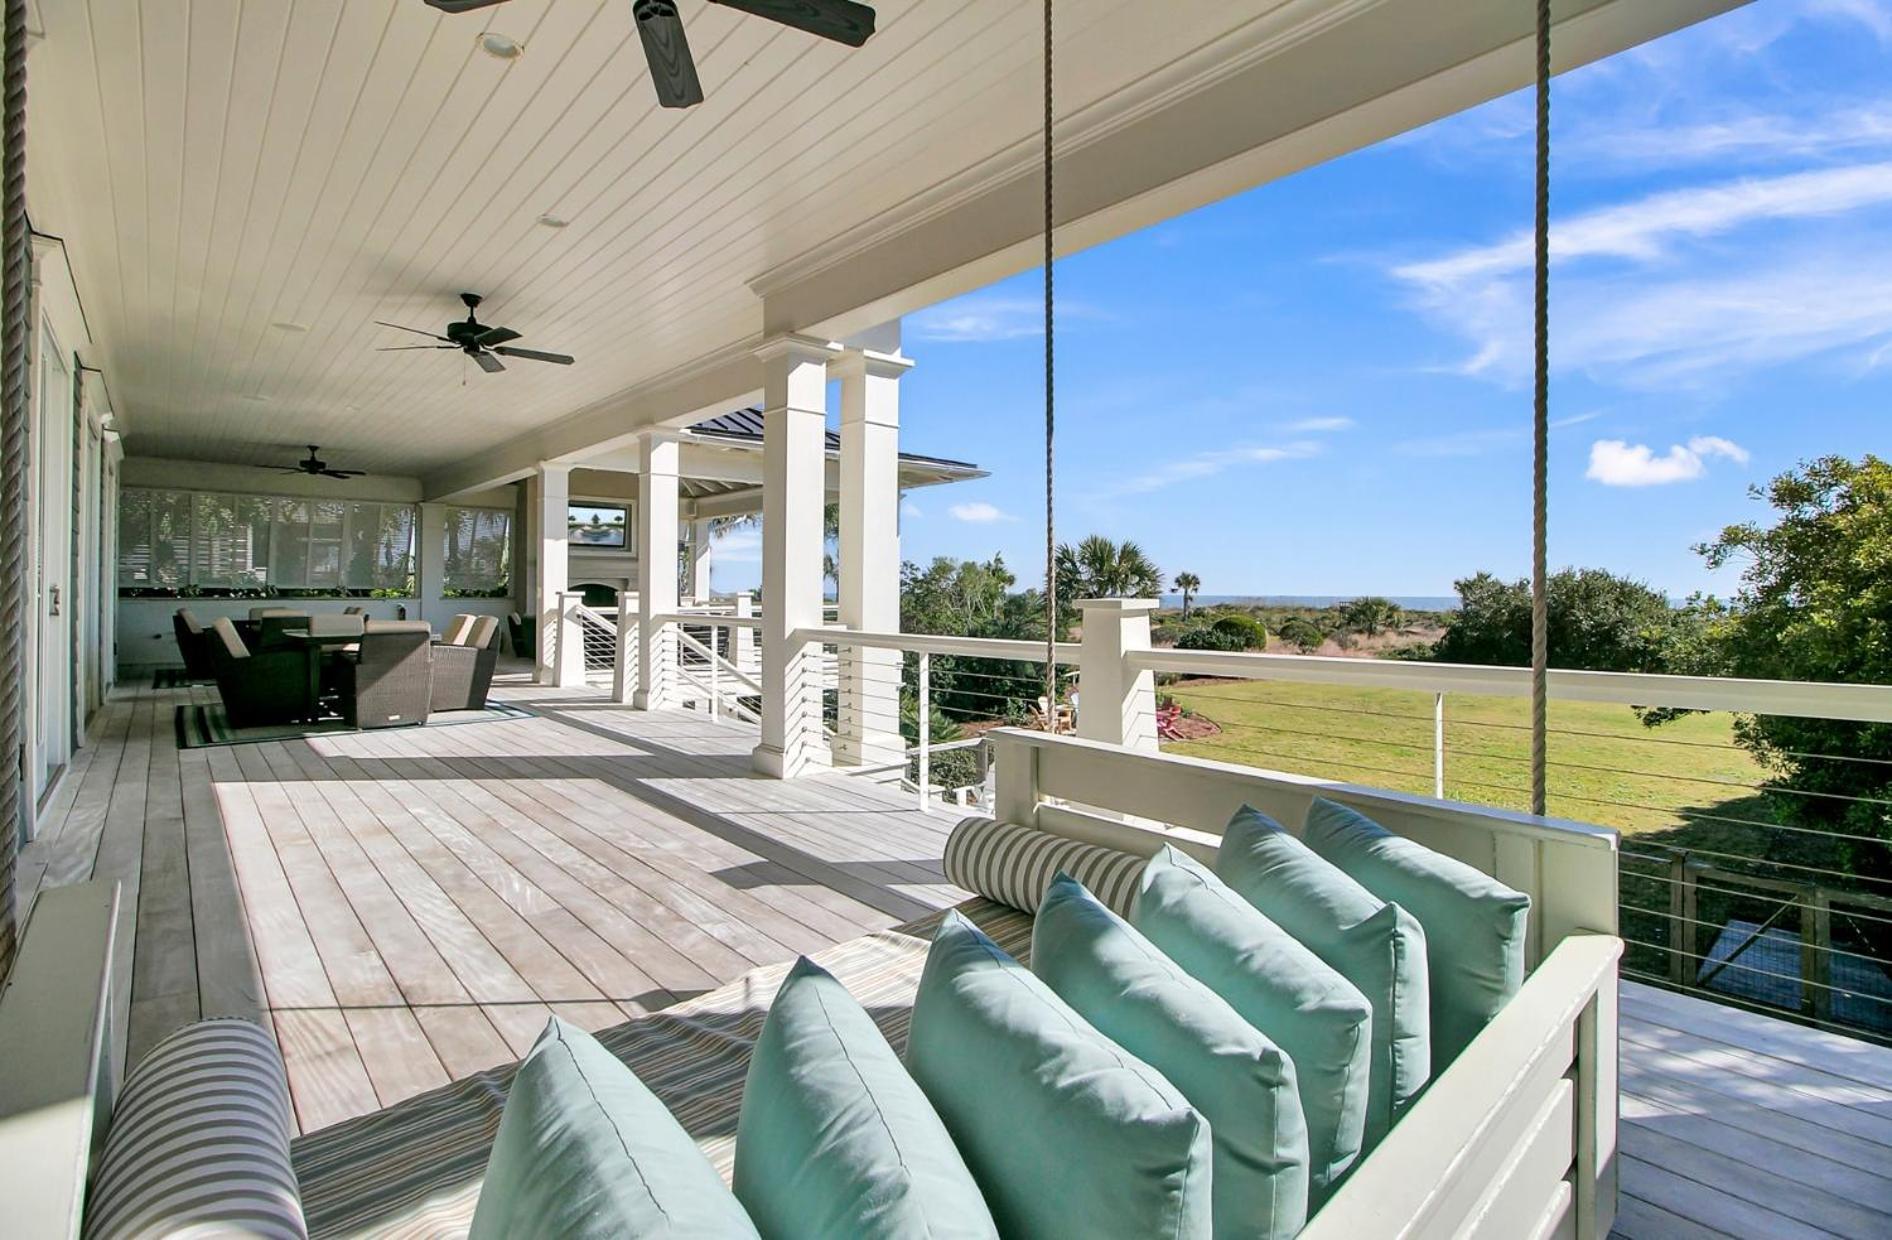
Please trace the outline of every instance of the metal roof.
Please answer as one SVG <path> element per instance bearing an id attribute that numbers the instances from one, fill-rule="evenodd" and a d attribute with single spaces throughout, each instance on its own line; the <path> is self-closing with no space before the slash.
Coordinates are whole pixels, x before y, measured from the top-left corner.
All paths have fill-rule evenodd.
<path id="1" fill-rule="evenodd" d="M 749 407 L 698 422 L 688 429 L 695 434 L 761 445 L 763 438 L 764 415 L 759 408 Z M 982 472 L 976 464 L 952 459 L 902 452 L 899 460 L 912 464 L 930 466 L 952 471 Z M 837 432 L 829 429 L 826 434 L 826 451 L 838 454 L 841 440 Z"/>

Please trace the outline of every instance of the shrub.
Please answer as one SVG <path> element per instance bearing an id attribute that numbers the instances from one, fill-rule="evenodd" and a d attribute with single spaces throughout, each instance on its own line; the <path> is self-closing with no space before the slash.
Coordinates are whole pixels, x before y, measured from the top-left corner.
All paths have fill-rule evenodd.
<path id="1" fill-rule="evenodd" d="M 1243 643 L 1241 648 L 1254 649 L 1265 648 L 1268 633 L 1261 622 L 1246 614 L 1229 614 L 1217 618 L 1211 627 L 1216 632 L 1235 637 Z"/>
<path id="2" fill-rule="evenodd" d="M 1318 624 L 1308 618 L 1296 616 L 1284 620 L 1279 627 L 1279 636 L 1286 642 L 1305 653 L 1319 649 L 1326 639 L 1326 634 Z"/>
<path id="3" fill-rule="evenodd" d="M 1176 648 L 1184 650 L 1204 650 L 1230 652 L 1241 652 L 1247 648 L 1246 640 L 1242 635 L 1224 630 L 1218 626 L 1191 628 L 1180 635 L 1176 642 Z"/>

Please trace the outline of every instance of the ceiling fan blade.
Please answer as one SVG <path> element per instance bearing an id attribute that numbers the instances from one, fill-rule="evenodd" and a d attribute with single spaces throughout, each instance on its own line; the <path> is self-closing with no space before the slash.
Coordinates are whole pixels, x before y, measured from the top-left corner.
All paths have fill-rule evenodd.
<path id="1" fill-rule="evenodd" d="M 854 47 L 861 47 L 874 32 L 875 11 L 866 5 L 847 0 L 709 0 L 716 3 L 758 16 Z"/>
<path id="2" fill-rule="evenodd" d="M 474 361 L 487 373 L 498 373 L 503 371 L 507 368 L 500 362 L 498 358 L 487 352 L 478 352 L 471 355 Z"/>
<path id="3" fill-rule="evenodd" d="M 341 480 L 346 480 L 350 478 L 363 475 L 366 471 L 325 469 L 318 472 L 322 475 Z"/>
<path id="4" fill-rule="evenodd" d="M 460 346 L 449 344 L 435 344 L 437 345 L 391 346 L 378 347 L 373 351 L 399 351 L 422 350 L 430 351 L 444 349 L 455 349 Z"/>
<path id="5" fill-rule="evenodd" d="M 507 356 L 571 366 L 575 360 L 572 356 L 567 355 L 513 347 L 499 346 L 493 351 Z"/>
<path id="6" fill-rule="evenodd" d="M 688 44 L 684 26 L 673 0 L 635 0 L 633 13 L 648 62 L 653 83 L 661 106 L 668 108 L 686 108 L 702 102 L 704 97 Z"/>
<path id="7" fill-rule="evenodd" d="M 445 341 L 452 343 L 449 337 L 443 336 L 436 333 L 379 320 L 375 320 L 375 324 L 425 336 L 438 341 Z"/>
<path id="8" fill-rule="evenodd" d="M 512 329 L 504 327 L 491 327 L 482 332 L 476 339 L 475 343 L 484 347 L 488 347 L 509 342 L 521 338 L 522 334 Z"/>
<path id="9" fill-rule="evenodd" d="M 448 14 L 454 14 L 472 11 L 505 2 L 505 0 L 424 0 L 428 5 Z"/>

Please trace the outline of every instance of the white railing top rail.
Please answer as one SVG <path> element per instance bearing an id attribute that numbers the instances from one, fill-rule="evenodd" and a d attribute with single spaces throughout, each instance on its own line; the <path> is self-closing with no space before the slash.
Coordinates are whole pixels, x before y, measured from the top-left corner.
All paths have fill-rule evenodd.
<path id="1" fill-rule="evenodd" d="M 652 618 L 659 624 L 689 624 L 699 626 L 753 629 L 759 629 L 762 621 L 760 616 L 740 616 L 693 612 L 660 613 Z"/>
<path id="2" fill-rule="evenodd" d="M 860 648 L 880 648 L 943 655 L 959 655 L 1040 663 L 1044 662 L 1045 644 L 1038 641 L 855 631 L 839 627 L 825 627 L 797 629 L 794 640 Z M 1078 643 L 1057 643 L 1055 650 L 1058 662 L 1076 665 L 1079 661 L 1081 648 Z"/>
<path id="3" fill-rule="evenodd" d="M 1551 669 L 1547 678 L 1552 699 L 1871 722 L 1892 722 L 1892 686 L 1846 684 Z M 1530 669 L 1522 668 L 1339 657 L 1171 650 L 1135 652 L 1127 657 L 1136 669 L 1187 675 L 1330 684 L 1493 696 L 1529 697 Z"/>
<path id="4" fill-rule="evenodd" d="M 1552 699 L 1865 722 L 1892 722 L 1892 685 L 1867 685 L 1551 669 L 1548 690 Z M 1530 672 L 1527 668 L 1322 656 L 1155 649 L 1125 656 L 1134 669 L 1190 676 L 1344 685 L 1417 691 L 1523 698 L 1530 695 Z M 1043 663 L 1044 645 L 1033 641 L 855 631 L 825 626 L 796 630 L 796 641 Z M 1058 643 L 1058 661 L 1081 666 L 1079 643 Z"/>

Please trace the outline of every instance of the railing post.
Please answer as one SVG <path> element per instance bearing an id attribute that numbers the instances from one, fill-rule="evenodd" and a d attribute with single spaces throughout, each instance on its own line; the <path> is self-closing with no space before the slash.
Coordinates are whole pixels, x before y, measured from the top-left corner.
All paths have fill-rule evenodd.
<path id="1" fill-rule="evenodd" d="M 1153 752 L 1158 751 L 1154 673 L 1130 666 L 1129 655 L 1150 649 L 1150 617 L 1158 605 L 1154 599 L 1090 599 L 1077 602 L 1084 616 L 1080 654 L 1080 697 L 1077 724 L 1078 737 Z"/>
<path id="2" fill-rule="evenodd" d="M 708 661 L 709 713 L 712 720 L 720 717 L 720 646 L 718 640 L 718 626 L 712 624 L 708 630 L 711 655 Z"/>
<path id="3" fill-rule="evenodd" d="M 582 591 L 565 590 L 557 593 L 553 615 L 556 620 L 554 686 L 564 688 L 583 686 L 585 682 L 584 628 L 576 610 L 584 598 Z"/>
<path id="4" fill-rule="evenodd" d="M 639 436 L 639 509 L 636 521 L 640 577 L 637 685 L 631 702 L 638 710 L 661 710 L 673 705 L 678 656 L 674 622 L 657 618 L 676 613 L 679 605 L 678 576 L 678 515 L 680 444 L 672 434 L 652 430 Z"/>
<path id="5" fill-rule="evenodd" d="M 919 651 L 917 673 L 917 780 L 920 810 L 929 812 L 931 801 L 930 776 L 930 719 L 931 701 L 930 678 L 930 653 Z"/>
<path id="6" fill-rule="evenodd" d="M 1442 801 L 1445 797 L 1445 723 L 1444 719 L 1445 695 L 1442 691 L 1435 694 L 1434 713 L 1434 740 L 1433 744 L 1434 772 L 1434 796 Z"/>
<path id="7" fill-rule="evenodd" d="M 733 626 L 729 660 L 734 668 L 753 677 L 759 669 L 756 653 L 756 631 L 747 625 Z M 742 619 L 752 618 L 755 613 L 753 596 L 745 591 L 734 596 L 733 603 L 733 616 Z"/>
<path id="8" fill-rule="evenodd" d="M 616 648 L 614 652 L 612 698 L 616 703 L 630 705 L 637 686 L 639 615 L 639 598 L 630 590 L 631 582 L 627 579 L 620 584 L 616 624 Z"/>

